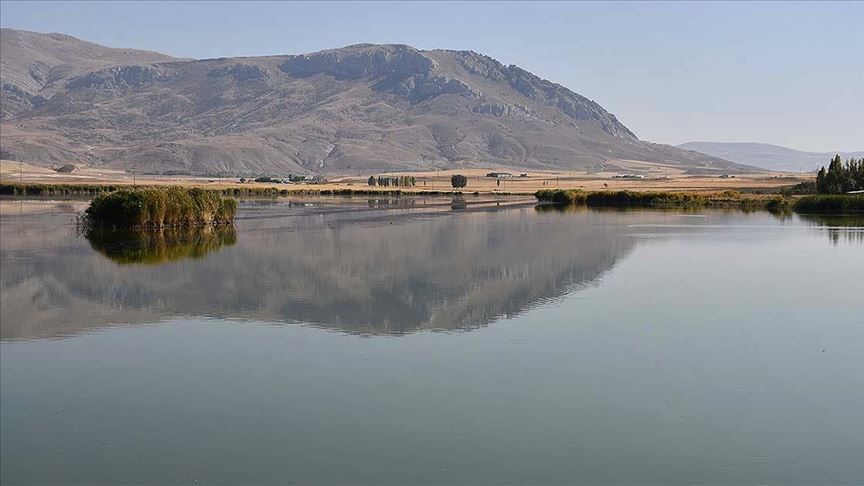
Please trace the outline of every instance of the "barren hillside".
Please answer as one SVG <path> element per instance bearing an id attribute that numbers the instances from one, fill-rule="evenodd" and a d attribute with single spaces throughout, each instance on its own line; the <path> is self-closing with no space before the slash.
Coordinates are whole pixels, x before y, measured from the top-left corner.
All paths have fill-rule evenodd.
<path id="1" fill-rule="evenodd" d="M 420 50 L 404 45 L 357 45 L 302 55 L 196 60 L 181 60 L 153 52 L 106 48 L 60 34 L 42 34 L 2 29 L 2 130 L 0 158 L 46 165 L 73 163 L 157 172 L 180 170 L 196 174 L 264 174 L 305 173 L 356 174 L 385 171 L 494 166 L 542 169 L 597 170 L 617 166 L 616 161 L 658 162 L 696 173 L 747 170 L 751 168 L 699 153 L 642 141 L 619 120 L 595 102 L 519 68 L 471 51 Z"/>

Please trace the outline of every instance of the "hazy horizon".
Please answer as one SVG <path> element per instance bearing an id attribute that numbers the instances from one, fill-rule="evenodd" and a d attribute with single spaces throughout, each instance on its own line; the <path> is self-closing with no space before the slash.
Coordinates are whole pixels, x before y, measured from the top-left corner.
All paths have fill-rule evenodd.
<path id="1" fill-rule="evenodd" d="M 810 152 L 863 151 L 864 120 L 854 114 L 864 111 L 864 41 L 854 35 L 856 19 L 864 18 L 864 3 L 760 3 L 752 4 L 632 3 L 612 4 L 580 3 L 417 3 L 174 3 L 154 2 L 130 3 L 69 2 L 35 3 L 5 1 L 0 6 L 3 27 L 44 32 L 60 32 L 108 46 L 147 49 L 182 57 L 202 58 L 296 54 L 360 43 L 404 43 L 419 48 L 473 50 L 523 68 L 599 102 L 644 140 L 676 145 L 694 141 L 767 143 Z"/>

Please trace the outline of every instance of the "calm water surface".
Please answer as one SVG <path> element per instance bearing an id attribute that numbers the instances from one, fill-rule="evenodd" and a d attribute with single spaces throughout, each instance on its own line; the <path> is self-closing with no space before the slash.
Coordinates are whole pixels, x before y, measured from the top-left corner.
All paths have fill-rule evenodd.
<path id="1" fill-rule="evenodd" d="M 3 484 L 261 484 L 309 483 L 862 484 L 864 476 L 864 218 L 774 217 L 764 212 L 539 211 L 529 204 L 476 205 L 468 200 L 244 201 L 234 231 L 118 238 L 76 235 L 69 219 L 83 203 L 0 201 L 0 386 L 0 478 Z"/>

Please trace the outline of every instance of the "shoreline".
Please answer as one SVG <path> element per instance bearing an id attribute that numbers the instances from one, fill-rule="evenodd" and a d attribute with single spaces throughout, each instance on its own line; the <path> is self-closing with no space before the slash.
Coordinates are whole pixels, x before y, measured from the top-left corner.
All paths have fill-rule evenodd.
<path id="1" fill-rule="evenodd" d="M 646 174 L 640 178 L 619 178 L 615 172 L 587 172 L 583 170 L 536 170 L 525 172 L 494 167 L 405 172 L 385 172 L 361 175 L 334 175 L 319 183 L 304 182 L 288 184 L 269 182 L 239 182 L 238 178 L 195 176 L 146 175 L 115 169 L 92 167 L 81 167 L 70 173 L 61 174 L 49 168 L 0 160 L 0 187 L 35 187 L 49 186 L 57 188 L 43 193 L 94 193 L 108 188 L 175 185 L 197 187 L 235 193 L 268 194 L 276 193 L 313 194 L 377 194 L 401 193 L 452 194 L 454 190 L 450 183 L 451 175 L 465 175 L 469 182 L 460 192 L 465 193 L 516 195 L 532 195 L 540 190 L 563 189 L 580 189 L 586 191 L 604 190 L 714 192 L 729 190 L 751 193 L 773 193 L 801 182 L 815 180 L 815 174 L 764 172 L 744 174 L 694 174 L 671 167 L 652 167 L 641 172 L 634 167 L 633 171 Z M 390 187 L 368 186 L 369 175 L 400 178 L 405 175 L 417 181 L 413 187 Z M 513 177 L 487 177 L 490 172 L 507 172 Z"/>
<path id="2" fill-rule="evenodd" d="M 739 209 L 743 211 L 764 210 L 774 213 L 785 213 L 789 212 L 804 213 L 864 214 L 864 194 L 816 194 L 798 195 L 784 194 L 752 195 L 731 191 L 709 194 L 690 192 L 588 191 L 574 190 L 550 190 L 537 192 L 535 196 L 539 202 L 558 207 L 584 206 L 591 207 L 636 207 L 659 208 L 720 208 Z"/>

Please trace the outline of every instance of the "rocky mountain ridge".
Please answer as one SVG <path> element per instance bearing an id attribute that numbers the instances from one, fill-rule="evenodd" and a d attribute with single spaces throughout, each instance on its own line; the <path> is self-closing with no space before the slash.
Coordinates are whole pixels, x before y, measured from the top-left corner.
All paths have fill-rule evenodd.
<path id="1" fill-rule="evenodd" d="M 658 163 L 695 172 L 745 171 L 751 168 L 706 155 L 639 140 L 636 135 L 598 103 L 517 67 L 471 51 L 419 50 L 409 46 L 361 44 L 301 55 L 185 60 L 146 51 L 107 48 L 59 34 L 40 34 L 3 29 L 2 110 L 0 157 L 46 165 L 73 163 L 150 171 L 183 170 L 198 174 L 364 173 L 466 167 L 503 167 L 585 170 L 619 160 Z"/>

